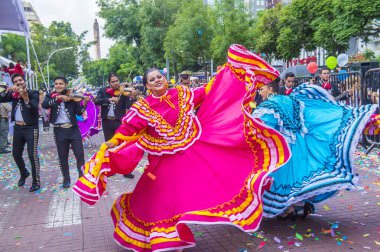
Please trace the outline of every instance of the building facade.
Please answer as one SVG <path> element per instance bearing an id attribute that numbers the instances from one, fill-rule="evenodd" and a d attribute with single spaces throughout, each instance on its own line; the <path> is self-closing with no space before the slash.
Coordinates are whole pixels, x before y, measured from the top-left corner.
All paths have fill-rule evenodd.
<path id="1" fill-rule="evenodd" d="M 251 14 L 254 16 L 256 16 L 258 12 L 258 11 L 263 10 L 266 8 L 266 0 L 235 0 L 235 5 L 244 4 L 244 8 L 246 11 L 246 12 Z M 215 5 L 215 0 L 203 0 L 204 5 L 206 5 L 212 7 Z"/>
<path id="2" fill-rule="evenodd" d="M 265 9 L 266 7 L 266 1 L 264 0 L 244 0 L 244 2 L 248 12 L 252 14 L 254 16 L 256 16 L 258 12 Z"/>
<path id="3" fill-rule="evenodd" d="M 31 3 L 22 1 L 24 2 L 22 2 L 24 9 L 26 18 L 30 26 L 35 23 L 41 24 L 41 23 L 40 19 Z"/>

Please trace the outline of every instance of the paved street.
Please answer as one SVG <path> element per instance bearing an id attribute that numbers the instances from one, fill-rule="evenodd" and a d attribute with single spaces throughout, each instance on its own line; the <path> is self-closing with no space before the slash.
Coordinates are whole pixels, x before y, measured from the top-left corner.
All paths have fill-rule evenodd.
<path id="1" fill-rule="evenodd" d="M 42 133 L 39 146 L 40 153 L 42 189 L 34 193 L 30 193 L 31 179 L 27 180 L 26 186 L 18 189 L 17 184 L 19 174 L 10 154 L 0 156 L 0 251 L 125 251 L 112 240 L 113 225 L 109 213 L 113 200 L 123 192 L 132 190 L 142 172 L 142 164 L 137 168 L 136 177 L 130 181 L 119 174 L 110 178 L 108 194 L 98 203 L 93 207 L 80 202 L 79 198 L 73 194 L 72 190 L 63 190 L 61 184 L 62 180 L 58 165 L 52 133 Z M 349 192 L 345 191 L 341 192 L 335 197 L 317 206 L 317 214 L 306 220 L 299 219 L 295 222 L 271 220 L 265 219 L 262 223 L 260 231 L 252 234 L 247 234 L 235 228 L 227 226 L 192 226 L 197 242 L 197 247 L 185 251 L 271 251 L 380 251 L 380 160 L 378 154 L 379 150 L 373 150 L 367 157 L 360 148 L 357 154 L 357 171 L 360 175 L 360 186 L 359 190 Z M 88 142 L 93 146 L 85 149 L 87 158 L 91 156 L 101 141 L 103 135 L 99 134 Z M 72 182 L 77 178 L 74 159 L 71 154 L 70 161 Z"/>

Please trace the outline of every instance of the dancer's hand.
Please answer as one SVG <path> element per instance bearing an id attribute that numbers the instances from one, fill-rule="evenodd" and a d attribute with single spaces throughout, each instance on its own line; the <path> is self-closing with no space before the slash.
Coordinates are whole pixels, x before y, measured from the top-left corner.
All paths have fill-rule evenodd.
<path id="1" fill-rule="evenodd" d="M 117 144 L 111 141 L 108 141 L 104 143 L 109 149 L 114 147 L 118 145 Z"/>

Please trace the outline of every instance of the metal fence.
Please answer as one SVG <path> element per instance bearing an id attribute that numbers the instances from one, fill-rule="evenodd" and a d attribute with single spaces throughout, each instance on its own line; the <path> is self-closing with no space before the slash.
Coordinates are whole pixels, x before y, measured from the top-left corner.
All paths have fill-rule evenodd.
<path id="1" fill-rule="evenodd" d="M 352 89 L 354 91 L 354 95 L 345 101 L 343 102 L 346 104 L 352 106 L 358 106 L 362 104 L 363 104 L 362 100 L 362 93 L 361 88 L 362 84 L 362 80 L 360 72 L 356 71 L 353 72 L 335 73 L 330 74 L 330 78 L 329 81 L 336 84 L 341 92 L 344 93 L 342 92 L 348 91 Z M 295 78 L 296 84 L 297 85 L 308 82 L 313 78 L 311 77 L 302 77 L 300 78 Z M 319 78 L 320 77 L 317 77 L 317 83 Z"/>
<path id="2" fill-rule="evenodd" d="M 376 68 L 370 70 L 365 73 L 364 78 L 362 89 L 363 104 L 375 104 L 380 105 L 379 101 L 380 87 L 380 68 Z M 364 135 L 363 139 L 363 143 L 367 148 L 366 153 L 368 154 L 373 148 L 377 146 L 378 148 L 380 145 L 380 135 Z M 379 108 L 378 108 L 376 113 L 379 113 Z"/>
<path id="3" fill-rule="evenodd" d="M 334 73 L 330 74 L 330 83 L 336 83 L 340 91 L 343 92 L 353 89 L 355 94 L 344 102 L 345 104 L 356 107 L 361 105 L 370 104 L 376 104 L 380 107 L 380 101 L 379 97 L 380 93 L 380 68 L 377 68 L 366 71 L 365 75 L 358 71 L 349 72 L 341 73 Z M 363 135 L 361 143 L 366 149 L 367 155 L 375 146 L 380 147 L 380 135 Z M 312 77 L 304 77 L 300 78 L 296 78 L 297 85 L 302 83 L 309 82 Z M 374 113 L 380 113 L 379 109 Z"/>

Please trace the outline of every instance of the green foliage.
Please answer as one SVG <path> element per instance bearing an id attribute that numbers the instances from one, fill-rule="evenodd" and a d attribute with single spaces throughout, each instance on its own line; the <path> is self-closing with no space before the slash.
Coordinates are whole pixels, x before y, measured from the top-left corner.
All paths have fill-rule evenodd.
<path id="1" fill-rule="evenodd" d="M 362 0 L 358 1 L 344 0 L 336 0 L 332 1 L 334 9 L 336 16 L 334 20 L 332 20 L 331 24 L 336 33 L 337 40 L 342 41 L 348 41 L 352 37 L 359 37 L 367 42 L 370 36 L 378 37 L 380 34 L 380 0 Z"/>
<path id="2" fill-rule="evenodd" d="M 101 60 L 89 61 L 84 63 L 82 70 L 85 77 L 86 77 L 87 83 L 91 84 L 94 86 L 103 86 L 107 81 L 107 75 L 111 72 L 111 68 L 108 64 L 106 59 L 99 59 Z"/>
<path id="3" fill-rule="evenodd" d="M 368 48 L 364 50 L 363 55 L 367 61 L 370 61 L 375 60 L 376 57 L 375 52 L 370 49 L 369 50 Z"/>
<path id="4" fill-rule="evenodd" d="M 280 18 L 279 14 L 282 8 L 280 4 L 276 8 L 265 11 L 259 13 L 256 24 L 254 29 L 254 33 L 256 38 L 256 48 L 255 46 L 256 51 L 267 54 L 269 58 L 267 59 L 268 61 L 275 56 L 278 56 L 277 50 L 277 46 L 278 42 L 277 40 L 280 35 L 280 24 L 279 26 Z"/>
<path id="5" fill-rule="evenodd" d="M 86 78 L 87 82 L 95 86 L 100 86 L 104 85 L 107 81 L 107 77 L 109 73 L 113 72 L 119 75 L 121 80 L 131 82 L 133 77 L 137 75 L 140 75 L 143 70 L 140 63 L 137 61 L 138 57 L 137 55 L 138 51 L 136 47 L 127 44 L 122 42 L 119 42 L 110 48 L 109 57 L 108 59 L 104 59 L 86 62 L 83 66 L 83 74 Z"/>
<path id="6" fill-rule="evenodd" d="M 1 34 L 0 47 L 1 49 L 0 54 L 16 62 L 18 61 L 16 60 L 23 60 L 25 63 L 27 59 L 26 50 L 26 44 L 25 37 L 19 35 L 13 34 L 3 34 L 2 36 Z"/>
<path id="7" fill-rule="evenodd" d="M 88 48 L 90 47 L 92 43 L 83 43 L 85 32 L 77 36 L 72 29 L 70 22 L 59 22 L 53 21 L 48 28 L 40 24 L 36 24 L 31 27 L 31 38 L 36 51 L 39 62 L 43 65 L 43 71 L 45 78 L 47 71 L 47 65 L 43 63 L 46 62 L 50 54 L 56 50 L 67 47 L 73 47 L 73 49 L 58 52 L 52 55 L 49 62 L 49 72 L 52 80 L 55 76 L 62 75 L 67 77 L 70 79 L 78 77 L 78 63 L 82 65 L 89 60 Z M 23 36 L 12 34 L 4 34 L 1 39 L 0 46 L 2 48 L 1 55 L 6 56 L 10 56 L 13 61 L 21 59 L 26 63 L 26 46 L 25 37 Z M 31 47 L 30 51 L 31 57 L 30 56 L 32 70 L 34 70 L 38 75 L 39 82 L 42 82 L 42 77 L 38 69 L 37 61 Z"/>
<path id="8" fill-rule="evenodd" d="M 176 63 L 175 67 L 181 69 L 186 69 L 198 63 L 204 66 L 206 65 L 206 61 L 210 59 L 210 51 L 209 51 L 212 34 L 207 17 L 208 12 L 207 8 L 204 8 L 203 1 L 199 0 L 186 2 L 176 16 L 174 24 L 170 26 L 164 41 L 164 45 L 165 57 L 170 59 L 171 62 Z M 175 68 L 175 75 L 179 71 Z"/>
<path id="9" fill-rule="evenodd" d="M 173 24 L 175 15 L 181 7 L 187 1 L 169 0 L 144 0 L 140 1 L 124 0 L 115 1 L 101 0 L 97 0 L 100 7 L 99 15 L 106 20 L 105 29 L 107 36 L 116 40 L 137 47 L 140 53 L 133 53 L 138 57 L 137 61 L 144 69 L 153 66 L 162 68 L 165 64 L 163 46 L 164 48 L 164 42 L 169 26 Z"/>
<path id="10" fill-rule="evenodd" d="M 257 51 L 264 52 L 277 58 L 288 60 L 299 56 L 301 49 L 304 48 L 308 51 L 315 50 L 318 46 L 326 49 L 330 55 L 335 55 L 344 52 L 348 49 L 350 38 L 355 37 L 368 41 L 369 37 L 378 37 L 380 33 L 380 0 L 361 0 L 357 1 L 345 0 L 294 0 L 287 6 L 263 11 L 257 18 L 255 30 L 256 38 L 257 42 L 256 47 Z"/>
<path id="11" fill-rule="evenodd" d="M 99 16 L 106 20 L 105 27 L 105 33 L 107 37 L 112 38 L 119 41 L 123 41 L 129 44 L 132 43 L 136 43 L 139 47 L 140 43 L 141 37 L 140 33 L 141 25 L 139 13 L 140 7 L 138 1 L 132 0 L 111 1 L 107 0 L 98 0 L 97 3 L 100 8 Z"/>
<path id="12" fill-rule="evenodd" d="M 77 56 L 78 54 L 78 47 L 81 46 L 84 34 L 76 35 L 72 29 L 70 23 L 66 22 L 59 22 L 53 21 L 48 28 L 38 24 L 32 26 L 32 30 L 31 37 L 41 63 L 46 61 L 51 53 L 58 49 L 68 47 L 73 47 L 73 49 L 58 52 L 52 55 L 49 62 L 49 68 L 50 76 L 54 77 L 58 75 L 62 75 L 71 78 L 76 78 L 78 75 L 78 67 L 77 63 L 79 60 Z M 45 67 L 44 71 L 46 71 Z"/>
<path id="13" fill-rule="evenodd" d="M 245 12 L 245 8 L 242 1 L 226 0 L 217 0 L 215 4 L 214 8 L 209 11 L 211 28 L 214 33 L 211 43 L 211 54 L 216 64 L 223 64 L 226 60 L 226 54 L 228 49 L 231 44 L 242 44 L 248 49 L 254 50 L 255 37 L 253 30 L 254 18 L 249 14 Z"/>

